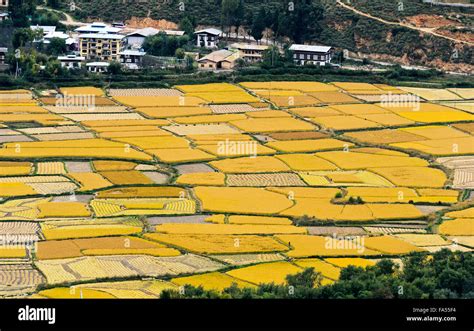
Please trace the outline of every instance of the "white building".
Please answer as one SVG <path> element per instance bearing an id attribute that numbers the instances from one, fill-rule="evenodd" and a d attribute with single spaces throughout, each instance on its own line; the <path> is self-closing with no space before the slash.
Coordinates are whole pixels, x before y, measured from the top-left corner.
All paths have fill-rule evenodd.
<path id="1" fill-rule="evenodd" d="M 94 23 L 84 26 L 78 27 L 80 28 L 75 29 L 76 32 L 80 34 L 116 34 L 118 33 L 123 29 L 118 27 L 113 27 L 104 23 L 98 22 L 94 22 Z"/>
<path id="2" fill-rule="evenodd" d="M 92 62 L 86 64 L 87 70 L 90 72 L 99 73 L 103 73 L 108 71 L 108 68 L 110 64 L 107 62 Z"/>
<path id="3" fill-rule="evenodd" d="M 334 49 L 329 46 L 314 46 L 308 45 L 294 44 L 289 48 L 293 53 L 294 62 L 299 65 L 305 65 L 310 64 L 324 66 L 330 63 L 334 55 Z"/>
<path id="4" fill-rule="evenodd" d="M 33 42 L 46 44 L 50 44 L 52 38 L 56 38 L 63 39 L 70 50 L 74 50 L 77 49 L 77 45 L 78 41 L 69 35 L 64 32 L 60 31 L 56 31 L 56 26 L 40 26 L 35 26 L 29 27 L 34 31 L 42 30 L 43 35 L 42 39 L 37 39 Z"/>
<path id="5" fill-rule="evenodd" d="M 0 7 L 8 7 L 9 5 L 9 0 L 0 0 Z"/>
<path id="6" fill-rule="evenodd" d="M 197 31 L 195 32 L 196 38 L 196 44 L 198 47 L 211 48 L 217 48 L 218 44 L 219 41 L 222 36 L 222 31 L 214 28 L 209 28 L 203 30 Z"/>
<path id="7" fill-rule="evenodd" d="M 128 49 L 123 51 L 119 53 L 120 63 L 127 68 L 133 70 L 140 69 L 142 66 L 143 57 L 146 55 L 146 52 L 139 50 Z"/>
<path id="8" fill-rule="evenodd" d="M 69 69 L 78 69 L 82 67 L 82 62 L 86 61 L 85 60 L 85 57 L 78 56 L 74 55 L 69 55 L 65 56 L 58 56 L 58 61 L 61 63 L 61 67 Z"/>
<path id="9" fill-rule="evenodd" d="M 1 12 L 3 13 L 0 13 L 0 22 L 6 21 L 9 17 L 9 14 L 5 12 Z"/>

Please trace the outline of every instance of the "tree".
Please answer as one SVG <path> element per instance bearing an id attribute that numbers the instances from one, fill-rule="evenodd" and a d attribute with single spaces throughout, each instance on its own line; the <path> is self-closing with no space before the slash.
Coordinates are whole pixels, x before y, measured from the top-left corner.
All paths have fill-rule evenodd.
<path id="1" fill-rule="evenodd" d="M 122 72 L 122 68 L 119 62 L 114 61 L 109 64 L 108 71 L 111 75 L 117 75 L 121 73 Z"/>
<path id="2" fill-rule="evenodd" d="M 22 28 L 15 30 L 15 31 L 13 35 L 12 42 L 12 44 L 14 49 L 21 48 L 19 47 L 24 47 L 27 43 L 31 42 L 34 40 L 35 36 L 33 32 L 34 31 L 29 28 Z"/>
<path id="3" fill-rule="evenodd" d="M 245 19 L 245 9 L 244 0 L 239 0 L 239 2 L 233 17 L 233 23 L 235 27 L 236 31 L 236 35 L 238 39 L 239 34 L 239 30 L 243 23 Z"/>
<path id="4" fill-rule="evenodd" d="M 8 10 L 10 13 L 10 18 L 12 21 L 14 27 L 27 27 L 30 25 L 29 20 L 34 14 L 36 10 L 37 2 L 36 0 L 10 0 Z"/>
<path id="5" fill-rule="evenodd" d="M 186 54 L 184 49 L 180 48 L 179 48 L 177 49 L 176 49 L 175 53 L 175 57 L 178 59 L 184 59 Z"/>
<path id="6" fill-rule="evenodd" d="M 48 47 L 48 53 L 55 56 L 60 55 L 66 53 L 67 49 L 67 47 L 64 39 L 60 38 L 52 38 Z"/>
<path id="7" fill-rule="evenodd" d="M 309 0 L 297 0 L 293 2 L 283 4 L 279 11 L 278 19 L 274 19 L 274 22 L 278 22 L 278 29 L 276 31 L 280 34 L 285 35 L 290 38 L 296 43 L 302 43 L 307 40 L 316 39 L 320 34 L 322 29 L 319 23 L 324 17 L 324 8 L 319 1 Z"/>
<path id="8" fill-rule="evenodd" d="M 60 1 L 58 0 L 47 0 L 47 5 L 52 8 L 54 9 L 58 9 L 60 6 Z"/>
<path id="9" fill-rule="evenodd" d="M 189 41 L 189 37 L 187 36 L 175 37 L 177 36 L 168 36 L 163 32 L 153 36 L 147 37 L 143 45 L 144 50 L 151 55 L 158 56 L 175 56 L 176 50 L 185 46 Z"/>
<path id="10" fill-rule="evenodd" d="M 191 36 L 189 37 L 193 36 L 195 27 L 191 19 L 187 16 L 180 21 L 179 26 L 180 30 L 184 31 L 186 35 Z"/>
<path id="11" fill-rule="evenodd" d="M 264 8 L 263 7 L 259 10 L 258 14 L 253 17 L 253 20 L 251 30 L 251 35 L 258 43 L 263 37 L 263 31 L 264 33 L 266 27 L 265 24 L 266 13 Z"/>
<path id="12" fill-rule="evenodd" d="M 231 28 L 233 21 L 234 23 L 233 17 L 238 15 L 237 14 L 238 9 L 239 11 L 240 0 L 222 0 L 221 9 L 221 22 L 224 29 L 228 26 L 228 36 L 230 33 Z"/>

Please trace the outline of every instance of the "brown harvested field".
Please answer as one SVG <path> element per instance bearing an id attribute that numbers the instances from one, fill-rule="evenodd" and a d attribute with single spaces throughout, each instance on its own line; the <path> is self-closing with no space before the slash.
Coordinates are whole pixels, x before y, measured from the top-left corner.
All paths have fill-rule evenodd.
<path id="1" fill-rule="evenodd" d="M 461 130 L 469 133 L 472 134 L 474 133 L 474 123 L 463 123 L 459 124 L 453 124 L 454 127 Z"/>
<path id="2" fill-rule="evenodd" d="M 41 260 L 70 258 L 84 256 L 83 251 L 95 249 L 109 250 L 144 249 L 163 248 L 164 245 L 138 238 L 132 237 L 106 237 L 102 238 L 61 240 L 57 240 L 38 242 L 36 257 Z"/>
<path id="3" fill-rule="evenodd" d="M 197 164 L 181 165 L 174 167 L 177 169 L 179 174 L 183 174 L 202 173 L 211 173 L 216 171 L 208 165 L 204 163 L 199 163 Z"/>
<path id="4" fill-rule="evenodd" d="M 359 227 L 347 227 L 327 226 L 309 226 L 311 227 L 306 227 L 307 230 L 310 235 L 327 235 L 331 236 L 335 235 L 339 236 L 354 235 L 363 235 L 367 233 L 365 232 L 363 228 Z"/>
<path id="5" fill-rule="evenodd" d="M 255 108 L 247 104 L 229 104 L 227 105 L 211 105 L 210 108 L 211 108 L 213 113 L 216 114 L 223 114 L 242 113 L 260 111 L 264 109 L 259 108 Z"/>
<path id="6" fill-rule="evenodd" d="M 133 171 L 104 171 L 99 173 L 112 183 L 116 185 L 142 184 L 153 184 L 153 181 L 139 171 L 131 170 Z"/>
<path id="7" fill-rule="evenodd" d="M 146 172 L 142 172 L 142 173 L 156 184 L 164 184 L 168 183 L 169 179 L 169 176 L 166 174 L 158 172 L 152 171 L 144 171 Z"/>
<path id="8" fill-rule="evenodd" d="M 90 162 L 77 162 L 71 161 L 69 162 L 65 162 L 67 171 L 71 173 L 88 173 L 93 172 L 91 166 Z"/>
<path id="9" fill-rule="evenodd" d="M 346 136 L 356 139 L 363 142 L 378 144 L 386 144 L 406 142 L 421 141 L 426 139 L 418 135 L 412 134 L 407 132 L 396 130 L 377 130 L 375 131 L 371 131 L 351 132 L 345 133 L 345 137 Z"/>
<path id="10" fill-rule="evenodd" d="M 279 133 L 273 133 L 269 134 L 270 137 L 276 140 L 299 140 L 312 139 L 327 138 L 328 136 L 327 134 L 320 132 L 281 132 Z"/>
<path id="11" fill-rule="evenodd" d="M 39 231 L 39 227 L 38 223 L 30 222 L 0 222 L 0 235 L 7 235 L 5 234 L 14 235 L 32 235 L 36 236 Z"/>
<path id="12" fill-rule="evenodd" d="M 131 198 L 166 197 L 180 197 L 184 189 L 177 187 L 128 187 L 126 188 L 121 188 L 113 189 L 102 191 L 97 193 L 98 198 Z"/>

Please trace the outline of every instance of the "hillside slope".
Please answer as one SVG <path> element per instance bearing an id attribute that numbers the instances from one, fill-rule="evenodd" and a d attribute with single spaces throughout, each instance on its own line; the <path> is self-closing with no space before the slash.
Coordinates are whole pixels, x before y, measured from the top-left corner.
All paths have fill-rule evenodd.
<path id="1" fill-rule="evenodd" d="M 432 66 L 441 69 L 468 72 L 474 72 L 474 57 L 472 44 L 466 43 L 469 38 L 458 32 L 446 38 L 435 33 L 427 33 L 406 27 L 386 23 L 360 14 L 342 6 L 333 0 L 319 0 L 325 7 L 325 19 L 320 23 L 322 30 L 319 40 L 307 40 L 306 42 L 323 43 L 367 54 L 372 58 L 394 61 L 404 64 Z M 185 1 L 185 11 L 178 10 L 181 0 L 150 0 L 146 2 L 131 2 L 127 0 L 78 0 L 79 9 L 73 14 L 78 18 L 86 20 L 102 19 L 108 21 L 126 20 L 132 17 L 147 17 L 177 22 L 186 15 L 192 15 L 198 24 L 219 26 L 221 21 L 221 0 Z M 406 0 L 402 11 L 397 12 L 398 8 L 393 0 L 355 0 L 350 3 L 360 11 L 389 21 L 397 21 L 410 22 L 411 18 L 423 14 L 448 19 L 456 18 L 455 23 L 470 30 L 472 18 L 468 9 L 439 7 L 421 3 L 421 0 Z M 244 0 L 247 16 L 258 12 L 261 7 L 268 9 L 277 7 L 282 0 Z M 458 43 L 452 39 L 461 40 Z"/>

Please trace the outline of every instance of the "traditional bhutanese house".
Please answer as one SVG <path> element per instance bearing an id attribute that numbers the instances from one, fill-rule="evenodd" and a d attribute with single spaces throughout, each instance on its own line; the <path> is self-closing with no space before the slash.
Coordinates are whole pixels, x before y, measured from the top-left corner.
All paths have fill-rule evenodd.
<path id="1" fill-rule="evenodd" d="M 252 63 L 259 62 L 262 60 L 264 52 L 270 47 L 266 45 L 249 44 L 243 43 L 235 43 L 230 46 L 230 49 L 235 49 L 239 51 L 240 53 L 240 58 L 244 59 L 247 62 Z"/>
<path id="2" fill-rule="evenodd" d="M 133 70 L 140 69 L 142 66 L 143 57 L 146 55 L 146 52 L 139 50 L 129 49 L 123 51 L 119 53 L 120 59 L 120 63 L 127 68 Z"/>
<path id="3" fill-rule="evenodd" d="M 222 31 L 214 28 L 209 28 L 203 30 L 197 31 L 194 33 L 196 36 L 196 44 L 198 47 L 209 48 L 217 48 L 218 44 L 219 41 L 222 35 Z"/>
<path id="4" fill-rule="evenodd" d="M 92 62 L 86 64 L 87 69 L 89 72 L 100 73 L 107 72 L 110 64 L 107 62 Z"/>
<path id="5" fill-rule="evenodd" d="M 67 55 L 65 56 L 58 56 L 58 60 L 63 68 L 72 69 L 78 69 L 82 67 L 82 62 L 86 61 L 85 60 L 85 57 L 83 57 L 75 55 Z"/>
<path id="6" fill-rule="evenodd" d="M 310 64 L 324 66 L 330 63 L 334 54 L 334 49 L 329 46 L 315 46 L 309 45 L 293 44 L 290 49 L 293 53 L 294 62 L 299 65 L 305 65 Z"/>
<path id="7" fill-rule="evenodd" d="M 229 70 L 234 68 L 236 60 L 239 58 L 239 52 L 234 52 L 227 50 L 220 50 L 211 53 L 198 60 L 198 70 Z"/>

